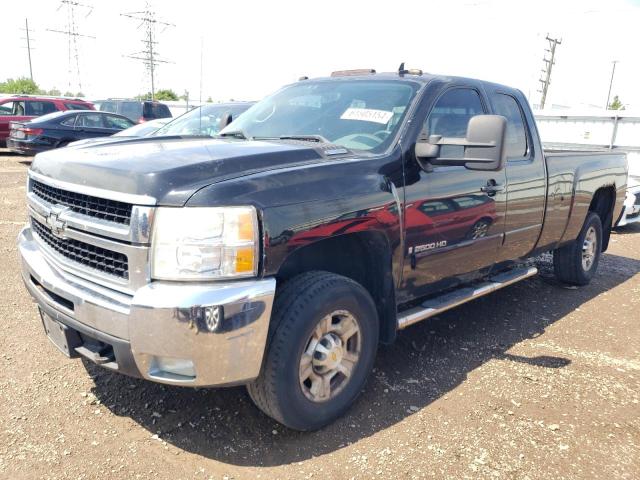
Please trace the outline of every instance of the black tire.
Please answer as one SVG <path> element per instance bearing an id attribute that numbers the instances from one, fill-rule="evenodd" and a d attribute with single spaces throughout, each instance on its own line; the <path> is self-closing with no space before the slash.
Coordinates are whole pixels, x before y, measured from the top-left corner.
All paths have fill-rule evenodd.
<path id="1" fill-rule="evenodd" d="M 247 386 L 248 393 L 257 407 L 269 416 L 290 428 L 303 431 L 316 430 L 330 423 L 345 413 L 363 389 L 373 365 L 377 349 L 379 328 L 376 308 L 371 296 L 361 285 L 345 277 L 327 272 L 315 271 L 302 274 L 290 280 L 277 292 L 272 315 L 268 342 L 261 374 L 255 381 Z M 345 311 L 350 313 L 359 326 L 359 356 L 348 379 L 332 398 L 322 401 L 311 401 L 303 391 L 299 362 L 309 345 L 309 340 L 321 319 L 337 311 Z"/>
<path id="2" fill-rule="evenodd" d="M 67 146 L 70 142 L 71 141 L 63 140 L 61 141 L 60 141 L 56 144 L 56 148 L 63 148 Z"/>
<path id="3" fill-rule="evenodd" d="M 602 224 L 598 215 L 593 212 L 589 212 L 579 235 L 575 241 L 558 249 L 554 250 L 553 255 L 555 276 L 562 282 L 575 285 L 587 285 L 596 274 L 602 249 Z M 583 264 L 583 249 L 587 235 L 592 228 L 595 233 L 595 255 L 591 264 L 587 269 Z"/>

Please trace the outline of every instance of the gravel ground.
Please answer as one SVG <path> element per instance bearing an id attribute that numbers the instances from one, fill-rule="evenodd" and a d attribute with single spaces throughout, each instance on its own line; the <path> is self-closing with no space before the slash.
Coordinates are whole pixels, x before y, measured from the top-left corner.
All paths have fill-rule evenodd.
<path id="1" fill-rule="evenodd" d="M 603 258 L 597 279 L 584 289 L 560 286 L 551 277 L 549 255 L 536 259 L 542 274 L 403 331 L 394 346 L 380 348 L 373 378 L 348 415 L 321 431 L 304 434 L 287 430 L 255 409 L 243 388 L 200 390 L 162 386 L 117 375 L 77 360 L 65 359 L 45 338 L 36 310 L 21 283 L 15 238 L 26 217 L 24 198 L 27 160 L 0 152 L 0 268 L 2 272 L 0 348 L 0 478 L 23 479 L 165 478 L 169 479 L 316 478 L 486 478 L 549 479 L 574 478 L 640 479 L 640 228 L 634 227 L 613 234 L 609 251 Z"/>

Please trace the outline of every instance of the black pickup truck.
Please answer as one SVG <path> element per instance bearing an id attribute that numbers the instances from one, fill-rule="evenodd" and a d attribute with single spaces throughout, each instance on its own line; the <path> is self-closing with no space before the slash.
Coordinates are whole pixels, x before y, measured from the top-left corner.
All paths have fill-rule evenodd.
<path id="1" fill-rule="evenodd" d="M 27 197 L 30 222 L 18 236 L 24 282 L 37 303 L 45 331 L 53 343 L 69 357 L 81 356 L 114 371 L 166 384 L 203 387 L 246 384 L 251 398 L 266 414 L 296 430 L 318 429 L 343 414 L 361 391 L 372 368 L 378 343 L 392 343 L 398 330 L 537 273 L 524 259 L 542 252 L 553 251 L 555 272 L 559 280 L 582 286 L 593 278 L 624 200 L 628 165 L 623 154 L 571 152 L 544 154 L 532 114 L 523 93 L 513 88 L 471 79 L 432 75 L 402 68 L 397 72 L 347 71 L 316 80 L 303 79 L 260 101 L 213 139 L 194 136 L 138 139 L 112 144 L 67 148 L 37 155 L 29 172 Z"/>

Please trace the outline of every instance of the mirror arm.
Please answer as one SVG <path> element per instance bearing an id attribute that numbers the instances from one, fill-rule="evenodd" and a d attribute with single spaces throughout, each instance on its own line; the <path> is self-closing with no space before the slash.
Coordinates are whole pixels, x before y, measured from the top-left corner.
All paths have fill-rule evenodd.
<path id="1" fill-rule="evenodd" d="M 473 163 L 492 163 L 496 160 L 491 159 L 481 158 L 454 158 L 438 157 L 437 159 L 433 159 L 430 161 L 442 161 L 446 162 L 450 164 L 453 162 L 460 162 L 460 164 Z"/>
<path id="2" fill-rule="evenodd" d="M 470 142 L 464 138 L 446 137 L 442 137 L 434 144 L 442 146 L 458 146 L 478 148 L 489 148 L 497 146 L 494 141 L 490 142 Z"/>

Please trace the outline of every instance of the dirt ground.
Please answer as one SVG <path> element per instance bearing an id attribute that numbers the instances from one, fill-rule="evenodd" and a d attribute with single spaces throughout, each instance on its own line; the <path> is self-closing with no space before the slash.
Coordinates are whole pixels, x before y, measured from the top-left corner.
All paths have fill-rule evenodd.
<path id="1" fill-rule="evenodd" d="M 393 346 L 380 348 L 372 380 L 350 413 L 322 431 L 306 433 L 291 432 L 263 415 L 252 405 L 244 389 L 197 390 L 163 386 L 118 375 L 61 355 L 46 339 L 37 312 L 21 282 L 15 238 L 26 219 L 25 182 L 29 159 L 0 152 L 0 318 L 0 479 L 148 479 L 259 479 L 302 478 L 361 479 L 378 478 L 639 479 L 640 467 L 640 227 L 613 233 L 609 252 L 603 257 L 597 279 L 584 289 L 558 285 L 551 276 L 549 255 L 536 259 L 542 274 L 403 331 Z"/>

